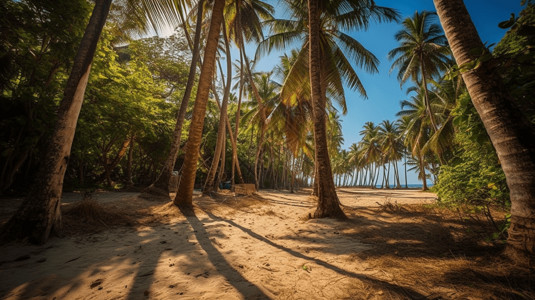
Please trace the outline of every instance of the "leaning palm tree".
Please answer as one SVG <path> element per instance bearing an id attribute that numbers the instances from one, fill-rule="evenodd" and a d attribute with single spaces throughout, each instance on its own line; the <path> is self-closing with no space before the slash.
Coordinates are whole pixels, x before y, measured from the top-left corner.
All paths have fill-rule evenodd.
<path id="1" fill-rule="evenodd" d="M 35 182 L 25 200 L 12 218 L 3 227 L 1 235 L 6 239 L 27 238 L 34 243 L 43 243 L 48 240 L 50 233 L 61 230 L 61 220 L 60 201 L 62 193 L 63 181 L 69 157 L 79 115 L 83 101 L 95 50 L 111 6 L 111 0 L 96 0 L 94 8 L 74 60 L 73 66 L 67 82 L 62 100 L 58 109 L 55 128 L 43 157 L 44 162 L 37 173 Z M 157 30 L 163 28 L 167 24 L 178 24 L 177 12 L 181 12 L 185 1 L 165 0 L 144 0 L 140 2 L 132 0 L 126 0 L 124 5 L 132 15 L 135 22 L 130 23 L 138 26 L 143 31 L 147 31 L 152 23 L 153 28 Z"/>
<path id="2" fill-rule="evenodd" d="M 198 89 L 194 105 L 188 138 L 185 149 L 185 156 L 178 191 L 173 203 L 186 212 L 192 211 L 193 207 L 192 199 L 197 167 L 197 163 L 202 136 L 207 103 L 213 75 L 215 70 L 215 65 L 216 55 L 220 33 L 221 25 L 223 21 L 223 12 L 225 5 L 225 0 L 215 0 L 212 9 L 212 15 L 210 21 L 210 28 L 207 36 L 202 68 L 200 73 Z"/>
<path id="3" fill-rule="evenodd" d="M 259 148 L 264 143 L 264 139 L 267 128 L 267 118 L 268 114 L 265 110 L 264 103 L 265 99 L 262 99 L 255 84 L 251 63 L 248 58 L 245 47 L 246 42 L 260 42 L 263 38 L 262 21 L 272 19 L 273 7 L 265 2 L 260 0 L 234 0 L 227 2 L 227 8 L 225 12 L 225 18 L 229 30 L 229 34 L 236 44 L 240 52 L 240 70 L 244 71 L 252 93 L 252 98 L 258 103 L 259 115 L 263 121 L 260 132 Z M 255 184 L 258 189 L 259 186 L 258 165 L 259 153 L 257 150 L 254 175 L 255 177 Z M 245 82 L 241 79 L 240 82 Z"/>
<path id="4" fill-rule="evenodd" d="M 410 78 L 418 85 L 423 87 L 425 94 L 425 105 L 434 131 L 438 131 L 438 125 L 433 114 L 429 100 L 427 81 L 432 78 L 440 74 L 440 72 L 446 69 L 449 58 L 449 49 L 445 44 L 445 38 L 439 25 L 432 22 L 435 14 L 425 11 L 421 12 L 415 12 L 412 18 L 406 18 L 403 22 L 403 29 L 396 33 L 395 37 L 397 41 L 401 43 L 400 47 L 391 50 L 388 55 L 390 59 L 394 59 L 391 70 L 398 68 L 398 80 L 403 84 Z"/>
<path id="5" fill-rule="evenodd" d="M 178 112 L 176 116 L 176 122 L 172 137 L 171 146 L 168 155 L 160 172 L 156 179 L 145 191 L 146 192 L 167 197 L 169 197 L 170 188 L 169 187 L 181 142 L 182 129 L 188 105 L 190 101 L 191 93 L 193 89 L 197 72 L 197 66 L 200 56 L 201 27 L 203 19 L 204 0 L 199 0 L 197 3 L 196 22 L 194 40 L 191 41 L 187 27 L 183 29 L 191 48 L 192 54 L 189 73 L 186 85 Z M 186 23 L 182 20 L 182 26 Z"/>
<path id="6" fill-rule="evenodd" d="M 513 101 L 501 82 L 494 59 L 484 59 L 492 57 L 483 44 L 462 0 L 434 0 L 437 12 L 456 61 L 459 66 L 467 66 L 471 64 L 478 63 L 476 67 L 463 72 L 462 76 L 475 108 L 478 112 L 496 151 L 504 171 L 510 192 L 511 206 L 511 225 L 509 229 L 508 244 L 508 253 L 512 258 L 532 267 L 535 260 L 535 129 L 514 106 Z M 473 50 L 480 50 L 479 54 Z"/>

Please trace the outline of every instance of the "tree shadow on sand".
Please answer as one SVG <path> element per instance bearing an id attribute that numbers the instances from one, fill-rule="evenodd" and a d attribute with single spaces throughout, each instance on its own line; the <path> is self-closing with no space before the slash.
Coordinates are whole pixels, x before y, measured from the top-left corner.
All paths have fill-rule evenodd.
<path id="1" fill-rule="evenodd" d="M 222 254 L 217 250 L 210 239 L 210 235 L 206 230 L 203 222 L 199 220 L 194 211 L 185 211 L 181 210 L 182 212 L 193 229 L 198 242 L 201 247 L 207 254 L 210 261 L 217 271 L 225 277 L 229 283 L 247 299 L 269 299 L 269 297 L 257 286 L 242 276 L 242 274 L 232 267 Z"/>
<path id="2" fill-rule="evenodd" d="M 266 238 L 247 228 L 242 226 L 231 220 L 217 216 L 208 211 L 203 210 L 208 216 L 214 220 L 225 222 L 228 224 L 237 228 L 251 237 L 259 241 L 283 251 L 297 258 L 308 260 L 333 271 L 343 276 L 359 280 L 381 290 L 386 290 L 397 296 L 415 299 L 422 299 L 426 297 L 424 295 L 407 286 L 403 286 L 388 282 L 365 275 L 349 271 L 336 266 L 317 258 L 306 255 L 276 243 Z"/>

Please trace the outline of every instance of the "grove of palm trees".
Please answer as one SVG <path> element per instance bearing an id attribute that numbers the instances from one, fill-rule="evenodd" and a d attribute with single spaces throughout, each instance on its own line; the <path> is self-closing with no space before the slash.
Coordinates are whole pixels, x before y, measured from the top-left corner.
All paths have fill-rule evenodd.
<path id="1" fill-rule="evenodd" d="M 0 2 L 0 299 L 8 299 L 410 299 L 535 299 L 535 66 L 535 4 L 530 0 L 514 0 L 515 4 L 488 1 L 438 0 L 428 3 L 363 0 L 72 0 L 8 0 Z M 363 113 L 371 105 L 389 119 Z M 389 77 L 403 97 L 388 88 Z M 478 27 L 484 18 L 493 29 Z M 491 30 L 496 43 L 488 43 Z"/>

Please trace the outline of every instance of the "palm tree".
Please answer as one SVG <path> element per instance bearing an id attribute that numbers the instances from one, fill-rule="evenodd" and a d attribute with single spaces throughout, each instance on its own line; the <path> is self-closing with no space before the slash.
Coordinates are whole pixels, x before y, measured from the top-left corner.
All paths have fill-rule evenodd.
<path id="1" fill-rule="evenodd" d="M 224 92 L 222 102 L 220 106 L 220 112 L 216 146 L 211 166 L 207 175 L 207 178 L 203 189 L 203 193 L 210 193 L 218 189 L 219 184 L 219 180 L 215 180 L 217 168 L 221 160 L 220 177 L 224 172 L 225 165 L 224 160 L 226 151 L 225 150 L 226 133 L 227 111 L 228 101 L 230 93 L 232 78 L 232 63 L 231 59 L 230 46 L 225 23 L 223 23 L 223 29 L 222 33 L 224 44 L 227 67 L 226 84 L 224 84 Z M 224 78 L 223 70 L 221 68 L 221 78 Z M 230 127 L 228 131 L 232 131 Z"/>
<path id="2" fill-rule="evenodd" d="M 399 67 L 398 78 L 403 85 L 409 77 L 418 85 L 423 87 L 425 94 L 425 105 L 434 131 L 438 131 L 438 125 L 435 120 L 429 101 L 428 88 L 427 80 L 439 75 L 440 71 L 446 70 L 446 63 L 448 60 L 449 50 L 445 43 L 445 38 L 440 27 L 436 24 L 432 23 L 434 14 L 426 11 L 420 12 L 415 12 L 412 18 L 406 18 L 403 22 L 403 29 L 396 33 L 395 37 L 401 44 L 401 46 L 390 51 L 388 55 L 390 59 L 394 59 L 391 70 Z"/>
<path id="3" fill-rule="evenodd" d="M 462 73 L 462 77 L 465 83 L 475 108 L 478 112 L 496 151 L 503 169 L 510 192 L 511 206 L 511 224 L 509 231 L 507 252 L 513 260 L 517 260 L 527 265 L 532 265 L 535 260 L 535 129 L 513 105 L 513 101 L 502 84 L 495 63 L 490 54 L 481 41 L 462 0 L 433 0 L 456 62 L 460 66 L 466 66 L 471 63 L 477 62 L 478 66 Z M 475 53 L 474 49 L 481 50 L 480 54 Z"/>
<path id="4" fill-rule="evenodd" d="M 401 121 L 405 145 L 409 148 L 413 156 L 417 158 L 419 171 L 419 177 L 422 181 L 422 190 L 427 190 L 426 175 L 425 170 L 426 166 L 425 159 L 425 153 L 424 146 L 429 140 L 432 131 L 425 103 L 423 89 L 420 89 L 416 95 L 412 96 L 410 100 L 402 100 L 401 105 L 402 110 L 396 115 L 401 117 Z"/>
<path id="5" fill-rule="evenodd" d="M 167 158 L 160 173 L 156 179 L 145 191 L 151 193 L 162 195 L 169 198 L 169 186 L 180 146 L 182 131 L 182 127 L 193 88 L 198 63 L 200 56 L 200 48 L 201 29 L 203 13 L 204 0 L 199 0 L 197 4 L 196 23 L 194 39 L 190 44 L 192 52 L 189 74 L 179 110 L 176 117 L 175 127 L 173 133 L 171 147 Z M 184 33 L 189 41 L 191 40 L 186 27 Z"/>
<path id="6" fill-rule="evenodd" d="M 394 177 L 396 180 L 396 187 L 400 188 L 401 186 L 399 178 L 399 172 L 397 167 L 397 163 L 402 157 L 403 146 L 401 142 L 401 133 L 395 122 L 385 120 L 378 126 L 379 136 L 379 143 L 381 147 L 381 150 L 385 158 L 385 163 L 392 163 L 394 171 Z"/>
<path id="7" fill-rule="evenodd" d="M 275 34 L 259 45 L 258 55 L 275 48 L 282 48 L 297 40 L 301 39 L 303 43 L 297 59 L 290 72 L 285 82 L 281 93 L 282 101 L 289 101 L 309 89 L 313 109 L 314 123 L 314 136 L 316 143 L 316 183 L 322 186 L 318 188 L 318 208 L 314 216 L 319 217 L 341 215 L 337 197 L 334 188 L 327 145 L 327 141 L 320 141 L 327 137 L 325 123 L 326 96 L 338 101 L 345 112 L 345 100 L 342 81 L 347 83 L 350 88 L 358 90 L 361 94 L 365 95 L 365 91 L 358 76 L 349 61 L 354 61 L 360 66 L 369 71 L 376 71 L 377 59 L 357 41 L 339 29 L 365 28 L 374 19 L 379 21 L 396 19 L 397 15 L 393 10 L 373 5 L 372 1 L 338 1 L 320 2 L 315 1 L 308 1 L 308 14 L 304 14 L 303 1 L 288 1 L 296 20 L 277 20 L 270 23 Z M 349 60 L 343 50 L 351 56 Z"/>
<path id="8" fill-rule="evenodd" d="M 207 103 L 213 75 L 215 70 L 215 62 L 221 25 L 223 21 L 223 12 L 225 5 L 225 0 L 215 0 L 213 5 L 209 31 L 207 36 L 203 62 L 200 75 L 198 89 L 194 105 L 188 139 L 185 149 L 185 156 L 178 191 L 173 203 L 186 212 L 192 211 L 193 207 L 192 202 L 193 191 L 197 168 L 197 162 L 199 155 L 199 150 L 202 138 L 202 134 Z"/>
<path id="9" fill-rule="evenodd" d="M 80 110 L 82 105 L 92 62 L 96 47 L 111 7 L 111 0 L 97 0 L 75 58 L 57 114 L 54 132 L 51 138 L 43 159 L 44 163 L 40 168 L 36 176 L 36 180 L 25 200 L 15 214 L 2 229 L 2 237 L 8 239 L 27 238 L 34 243 L 43 243 L 47 241 L 51 232 L 61 230 L 61 219 L 60 202 L 65 174 Z M 142 30 L 147 30 L 150 22 L 155 29 L 162 28 L 165 24 L 178 23 L 177 13 L 182 10 L 183 1 L 167 1 L 145 0 L 140 4 L 133 1 L 126 1 L 130 12 L 137 12 L 132 18 L 136 20 L 133 24 L 140 26 Z"/>
<path id="10" fill-rule="evenodd" d="M 228 26 L 230 35 L 234 40 L 240 51 L 240 71 L 245 69 L 252 92 L 253 97 L 259 105 L 259 114 L 263 122 L 260 131 L 257 153 L 255 157 L 255 184 L 257 188 L 259 187 L 258 164 L 259 155 L 261 150 L 261 146 L 264 142 L 265 133 L 267 128 L 267 113 L 263 104 L 264 99 L 262 99 L 255 84 L 252 67 L 245 50 L 245 42 L 250 41 L 258 42 L 263 39 L 262 20 L 267 20 L 272 19 L 273 7 L 265 2 L 258 0 L 233 0 L 228 6 L 225 16 Z"/>
<path id="11" fill-rule="evenodd" d="M 376 184 L 375 183 L 378 178 L 377 172 L 378 164 L 381 160 L 382 154 L 379 143 L 378 129 L 373 122 L 366 122 L 362 129 L 359 133 L 363 136 L 358 146 L 359 148 L 359 152 L 360 160 L 366 164 L 370 178 L 369 184 L 371 188 L 375 188 Z"/>

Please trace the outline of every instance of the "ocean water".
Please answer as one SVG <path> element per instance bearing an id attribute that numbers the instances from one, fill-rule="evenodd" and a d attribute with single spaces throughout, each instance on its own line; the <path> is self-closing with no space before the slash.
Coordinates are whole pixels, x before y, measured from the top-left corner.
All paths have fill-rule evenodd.
<path id="1" fill-rule="evenodd" d="M 407 184 L 408 188 L 413 189 L 420 189 L 424 186 L 420 183 L 418 184 Z M 434 185 L 431 183 L 429 183 L 427 184 L 428 188 L 430 188 Z M 403 182 L 401 185 L 402 188 L 405 188 L 405 184 Z M 379 184 L 375 186 L 378 188 L 381 188 L 381 185 Z M 395 188 L 395 185 L 390 185 L 390 188 Z"/>

